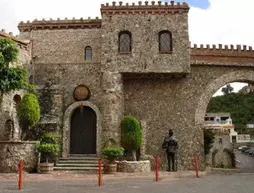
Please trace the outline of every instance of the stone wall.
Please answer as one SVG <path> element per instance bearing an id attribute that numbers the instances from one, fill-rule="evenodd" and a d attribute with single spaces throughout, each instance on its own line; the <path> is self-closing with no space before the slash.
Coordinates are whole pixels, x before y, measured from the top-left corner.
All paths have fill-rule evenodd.
<path id="1" fill-rule="evenodd" d="M 117 164 L 120 164 L 120 171 L 123 172 L 133 173 L 138 172 L 150 172 L 151 170 L 151 164 L 149 160 L 144 160 L 146 161 L 122 161 L 119 163 Z"/>
<path id="2" fill-rule="evenodd" d="M 63 105 L 63 111 L 76 100 L 73 99 L 73 92 L 76 86 L 83 84 L 89 88 L 91 92 L 90 100 L 98 105 L 99 105 L 101 88 L 100 90 L 100 67 L 101 37 L 101 33 L 100 29 L 94 28 L 89 29 L 72 29 L 50 30 L 33 30 L 29 32 L 21 32 L 21 37 L 30 38 L 33 42 L 33 52 L 32 50 L 34 69 L 34 83 L 39 86 L 40 89 L 45 89 L 47 84 L 50 90 L 54 90 L 62 95 Z M 86 46 L 92 46 L 92 61 L 84 61 L 84 50 Z"/>
<path id="3" fill-rule="evenodd" d="M 50 30 L 33 30 L 29 33 L 25 32 L 20 34 L 20 38 L 21 37 L 27 38 L 32 41 L 33 48 L 32 49 L 32 58 L 35 65 L 38 64 L 69 64 L 80 63 L 84 65 L 87 61 L 84 60 L 84 51 L 86 46 L 91 46 L 92 50 L 92 61 L 88 61 L 88 63 L 100 63 L 101 37 L 101 33 L 100 29 L 93 28 L 91 29 L 72 29 Z"/>
<path id="4" fill-rule="evenodd" d="M 169 75 L 159 75 L 147 78 L 144 74 L 130 77 L 129 75 L 124 75 L 124 98 L 125 110 L 124 114 L 129 114 L 134 116 L 141 120 L 146 122 L 146 154 L 153 155 L 161 155 L 164 164 L 166 162 L 165 153 L 161 147 L 164 137 L 167 133 L 168 129 L 173 129 L 176 137 L 179 141 L 178 166 L 178 170 L 193 169 L 192 158 L 198 153 L 201 157 L 202 169 L 205 166 L 203 144 L 203 134 L 202 129 L 207 106 L 214 93 L 222 86 L 229 82 L 233 82 L 239 80 L 243 80 L 254 81 L 253 76 L 248 67 L 242 69 L 229 67 L 199 65 L 201 66 L 192 66 L 192 72 L 186 78 L 176 78 Z"/>
<path id="5" fill-rule="evenodd" d="M 38 159 L 35 150 L 35 146 L 36 142 L 12 142 L 0 141 L 0 172 L 17 172 L 18 170 L 18 164 L 20 160 L 24 160 L 24 170 L 28 172 L 34 171 L 36 168 Z"/>
<path id="6" fill-rule="evenodd" d="M 2 100 L 0 103 L 0 140 L 8 141 L 11 140 L 19 140 L 21 135 L 21 133 L 18 119 L 17 114 L 16 103 L 14 100 L 14 96 L 20 96 L 20 99 L 24 94 L 24 92 L 22 91 L 12 91 L 2 96 Z M 13 124 L 8 126 L 6 123 L 9 121 L 13 122 L 11 123 Z"/>

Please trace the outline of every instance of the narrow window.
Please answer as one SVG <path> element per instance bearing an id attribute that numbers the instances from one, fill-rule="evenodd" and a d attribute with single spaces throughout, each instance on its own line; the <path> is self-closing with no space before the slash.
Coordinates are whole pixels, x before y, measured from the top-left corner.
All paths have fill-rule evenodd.
<path id="1" fill-rule="evenodd" d="M 119 33 L 119 52 L 122 53 L 130 53 L 131 51 L 131 33 L 128 31 L 123 31 Z"/>
<path id="2" fill-rule="evenodd" d="M 162 31 L 160 32 L 159 33 L 159 52 L 164 53 L 171 53 L 172 51 L 172 36 L 171 32 L 167 31 Z"/>
<path id="3" fill-rule="evenodd" d="M 87 61 L 91 61 L 92 59 L 92 48 L 90 46 L 86 46 L 85 49 L 85 60 Z"/>

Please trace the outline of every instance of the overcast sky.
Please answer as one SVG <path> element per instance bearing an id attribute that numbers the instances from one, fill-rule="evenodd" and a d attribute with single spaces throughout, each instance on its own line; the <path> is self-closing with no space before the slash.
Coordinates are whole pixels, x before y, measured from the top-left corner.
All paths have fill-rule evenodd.
<path id="1" fill-rule="evenodd" d="M 191 7 L 189 15 L 189 25 L 190 39 L 192 43 L 215 44 L 242 44 L 249 45 L 254 47 L 254 27 L 253 23 L 254 19 L 254 0 L 185 0 Z M 71 18 L 75 17 L 78 18 L 82 17 L 85 18 L 89 17 L 94 18 L 97 16 L 100 17 L 100 4 L 108 2 L 110 3 L 113 1 L 103 0 L 91 0 L 93 1 L 85 0 L 0 0 L 0 28 L 18 34 L 17 24 L 21 21 L 23 21 L 46 18 L 47 19 L 51 18 L 55 19 L 59 17 L 64 18 L 66 17 Z M 140 0 L 121 0 L 124 2 L 137 2 Z M 183 2 L 183 0 L 179 0 L 178 2 Z"/>

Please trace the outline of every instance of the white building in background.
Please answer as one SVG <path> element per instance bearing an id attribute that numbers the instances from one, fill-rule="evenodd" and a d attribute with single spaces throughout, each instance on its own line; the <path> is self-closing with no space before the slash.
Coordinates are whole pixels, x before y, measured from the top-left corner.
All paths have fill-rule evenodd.
<path id="1" fill-rule="evenodd" d="M 205 125 L 206 129 L 211 129 L 217 133 L 224 133 L 229 135 L 231 144 L 232 143 L 244 143 L 252 141 L 249 134 L 239 134 L 234 130 L 234 126 L 231 118 L 230 113 L 206 113 L 205 120 Z"/>

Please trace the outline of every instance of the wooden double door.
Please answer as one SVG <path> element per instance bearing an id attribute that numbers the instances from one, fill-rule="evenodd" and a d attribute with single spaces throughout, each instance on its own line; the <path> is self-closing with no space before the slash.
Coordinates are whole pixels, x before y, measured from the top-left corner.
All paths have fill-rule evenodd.
<path id="1" fill-rule="evenodd" d="M 70 140 L 70 154 L 73 155 L 84 154 L 82 155 L 92 154 L 96 154 L 96 127 L 97 119 L 96 114 L 92 108 L 85 106 L 81 106 L 77 108 L 76 108 L 73 113 L 71 117 L 71 121 Z"/>

